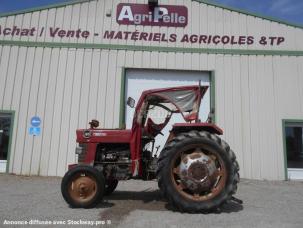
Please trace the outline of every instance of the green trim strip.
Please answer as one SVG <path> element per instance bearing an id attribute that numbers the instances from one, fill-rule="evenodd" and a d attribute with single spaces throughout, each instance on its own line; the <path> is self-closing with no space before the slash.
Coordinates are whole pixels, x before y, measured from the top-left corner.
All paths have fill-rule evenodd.
<path id="1" fill-rule="evenodd" d="M 286 144 L 286 140 L 285 136 L 286 138 L 285 130 L 286 120 L 282 120 L 282 134 L 283 148 L 284 162 L 284 166 L 285 180 L 288 180 L 288 175 L 287 160 L 287 151 Z"/>
<path id="2" fill-rule="evenodd" d="M 211 112 L 214 111 L 213 113 L 212 122 L 215 123 L 216 123 L 216 104 L 215 99 L 216 95 L 215 97 L 216 92 L 215 89 L 216 91 L 215 80 L 215 71 L 211 71 L 210 74 L 210 110 Z"/>
<path id="3" fill-rule="evenodd" d="M 9 135 L 9 142 L 8 149 L 7 160 L 6 169 L 6 173 L 9 173 L 9 167 L 10 161 L 11 149 L 13 133 L 14 126 L 15 112 L 14 110 L 0 110 L 0 113 L 11 114 L 11 123 Z"/>
<path id="4" fill-rule="evenodd" d="M 302 119 L 298 120 L 300 119 L 282 119 L 282 130 L 283 144 L 284 164 L 285 176 L 285 180 L 288 180 L 288 175 L 287 158 L 287 154 L 286 141 L 286 137 L 285 128 L 288 122 L 289 123 L 299 123 L 299 124 L 303 123 L 303 120 Z"/>
<path id="5" fill-rule="evenodd" d="M 241 55 L 262 55 L 269 56 L 267 55 L 290 56 L 303 56 L 303 51 L 298 51 L 276 50 L 258 50 L 236 49 L 227 49 L 205 48 L 185 48 L 171 47 L 149 46 L 122 45 L 114 44 L 99 44 L 77 43 L 70 43 L 48 42 L 42 42 L 20 41 L 16 41 L 0 40 L 0 45 L 18 46 L 27 47 L 37 47 L 60 48 L 66 48 L 89 49 L 108 49 L 119 50 L 142 51 L 146 51 L 167 52 L 190 53 L 197 53 L 218 54 Z"/>
<path id="6" fill-rule="evenodd" d="M 289 26 L 295 27 L 298 28 L 303 29 L 303 25 L 289 22 L 283 20 L 268 16 L 260 15 L 262 14 L 255 13 L 248 11 L 232 7 L 227 6 L 223 4 L 212 2 L 214 1 L 206 0 L 191 0 L 193 1 L 206 4 L 212 6 L 235 12 L 236 12 L 250 16 L 251 16 L 275 22 Z"/>
<path id="7" fill-rule="evenodd" d="M 84 3 L 92 0 L 73 0 L 69 1 L 60 3 L 52 4 L 47 5 L 38 7 L 30 8 L 22 10 L 15 11 L 6 13 L 2 13 L 1 12 L 0 17 L 4 17 L 16 15 L 21 14 L 29 13 L 33 12 L 38 11 L 55 8 L 66 7 L 64 6 L 72 5 L 80 3 Z"/>
<path id="8" fill-rule="evenodd" d="M 120 109 L 119 124 L 119 128 L 123 129 L 127 126 L 124 125 L 126 124 L 125 121 L 125 85 L 126 68 L 122 67 L 121 81 L 120 96 Z"/>

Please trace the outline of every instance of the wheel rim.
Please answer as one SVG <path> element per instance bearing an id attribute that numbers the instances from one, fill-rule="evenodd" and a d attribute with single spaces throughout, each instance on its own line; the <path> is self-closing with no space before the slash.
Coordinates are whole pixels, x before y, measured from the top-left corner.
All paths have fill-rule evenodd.
<path id="1" fill-rule="evenodd" d="M 220 155 L 214 150 L 206 145 L 198 144 L 194 144 L 196 145 L 191 145 L 184 148 L 180 151 L 176 153 L 176 155 L 172 161 L 171 174 L 172 181 L 176 189 L 180 194 L 188 199 L 196 201 L 206 201 L 211 199 L 219 195 L 225 186 L 227 177 L 227 171 L 224 163 Z"/>
<path id="2" fill-rule="evenodd" d="M 92 199 L 93 199 L 97 192 L 97 183 L 95 178 L 89 174 L 87 173 L 82 173 L 75 175 L 72 179 L 69 185 L 68 190 L 69 194 L 74 201 L 80 203 L 84 203 L 88 202 Z"/>

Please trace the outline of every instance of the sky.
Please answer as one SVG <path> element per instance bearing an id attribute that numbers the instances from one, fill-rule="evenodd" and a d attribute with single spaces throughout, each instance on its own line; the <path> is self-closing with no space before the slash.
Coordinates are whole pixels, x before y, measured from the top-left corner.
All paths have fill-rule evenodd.
<path id="1" fill-rule="evenodd" d="M 303 25 L 303 0 L 212 0 L 215 2 L 225 5 L 245 10 L 250 12 L 254 12 L 258 13 L 262 15 L 271 17 L 286 21 L 292 23 Z"/>
<path id="2" fill-rule="evenodd" d="M 303 0 L 208 0 L 224 5 L 248 11 L 275 18 L 286 21 L 292 23 L 303 25 Z M 4 13 L 35 7 L 68 1 L 72 0 L 0 0 L 0 13 Z"/>

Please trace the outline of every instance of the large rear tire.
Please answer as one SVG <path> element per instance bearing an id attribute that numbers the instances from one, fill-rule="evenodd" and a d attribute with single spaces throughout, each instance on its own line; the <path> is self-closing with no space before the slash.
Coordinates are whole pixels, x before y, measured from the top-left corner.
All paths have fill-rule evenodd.
<path id="1" fill-rule="evenodd" d="M 166 145 L 159 157 L 157 174 L 159 187 L 164 196 L 167 198 L 170 204 L 180 211 L 189 213 L 206 212 L 219 207 L 231 198 L 236 192 L 239 179 L 239 167 L 234 153 L 230 148 L 227 143 L 215 135 L 208 132 L 200 131 L 189 131 L 191 132 L 181 133 Z"/>
<path id="2" fill-rule="evenodd" d="M 80 165 L 73 168 L 66 173 L 62 180 L 61 185 L 61 191 L 64 199 L 71 207 L 76 208 L 91 208 L 97 205 L 101 200 L 104 194 L 105 186 L 105 180 L 103 174 L 93 167 L 89 166 Z"/>

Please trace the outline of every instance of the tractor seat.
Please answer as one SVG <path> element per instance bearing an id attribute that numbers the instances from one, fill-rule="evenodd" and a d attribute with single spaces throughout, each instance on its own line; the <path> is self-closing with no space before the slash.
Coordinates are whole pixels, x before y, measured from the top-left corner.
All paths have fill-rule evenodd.
<path id="1" fill-rule="evenodd" d="M 184 118 L 186 121 L 187 122 L 191 122 L 196 120 L 196 115 L 197 117 L 196 113 L 190 113 L 192 114 L 185 115 Z"/>

